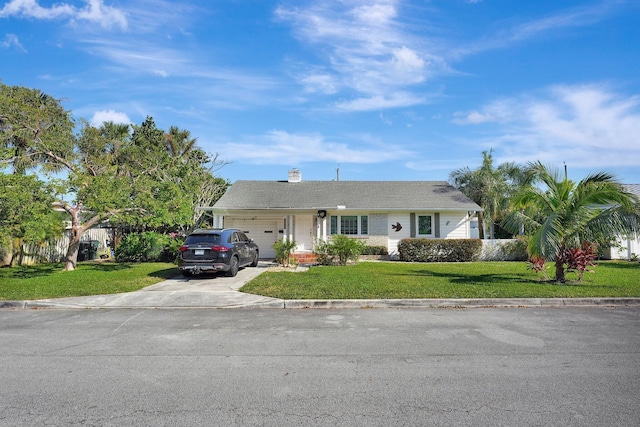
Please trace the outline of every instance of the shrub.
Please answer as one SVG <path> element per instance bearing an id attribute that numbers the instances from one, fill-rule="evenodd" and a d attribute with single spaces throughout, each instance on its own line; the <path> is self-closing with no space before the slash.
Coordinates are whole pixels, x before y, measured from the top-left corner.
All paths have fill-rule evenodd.
<path id="1" fill-rule="evenodd" d="M 362 255 L 388 255 L 388 252 L 387 247 L 383 246 L 371 246 L 365 245 L 361 254 Z"/>
<path id="2" fill-rule="evenodd" d="M 585 271 L 590 272 L 594 272 L 594 270 L 590 270 L 588 267 L 597 265 L 594 262 L 597 255 L 597 250 L 596 245 L 584 241 L 582 248 L 572 248 L 564 250 L 561 255 L 563 263 L 566 264 L 565 272 L 576 271 L 578 274 L 578 280 L 581 282 Z"/>
<path id="3" fill-rule="evenodd" d="M 275 251 L 275 257 L 277 263 L 283 266 L 289 266 L 290 262 L 291 254 L 297 245 L 297 244 L 294 240 L 284 239 L 284 238 L 274 243 L 273 247 Z"/>
<path id="4" fill-rule="evenodd" d="M 486 240 L 482 241 L 482 249 L 480 257 L 480 261 L 525 261 L 528 259 L 527 248 L 527 241 L 523 238 L 519 238 L 515 240 L 506 239 L 492 240 Z"/>
<path id="5" fill-rule="evenodd" d="M 175 234 L 167 235 L 154 232 L 145 232 L 141 233 L 132 233 L 125 236 L 115 250 L 115 257 L 117 262 L 173 262 L 177 259 L 178 249 L 182 243 L 182 239 Z"/>
<path id="6" fill-rule="evenodd" d="M 476 260 L 479 258 L 482 248 L 482 241 L 478 239 L 402 239 L 398 244 L 398 250 L 401 260 L 405 261 L 422 262 L 467 262 Z"/>
<path id="7" fill-rule="evenodd" d="M 323 265 L 345 265 L 350 261 L 355 262 L 365 249 L 365 245 L 362 241 L 343 235 L 334 235 L 330 241 L 326 242 L 317 242 L 314 251 L 317 262 Z"/>

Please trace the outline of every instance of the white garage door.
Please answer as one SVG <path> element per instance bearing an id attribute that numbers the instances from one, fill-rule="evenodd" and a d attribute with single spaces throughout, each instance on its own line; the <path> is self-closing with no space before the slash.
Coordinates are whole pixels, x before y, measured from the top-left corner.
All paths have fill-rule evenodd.
<path id="1" fill-rule="evenodd" d="M 278 230 L 276 221 L 262 220 L 254 220 L 234 219 L 232 227 L 240 229 L 259 246 L 260 258 L 275 258 L 275 253 L 273 247 L 273 245 L 279 238 Z"/>

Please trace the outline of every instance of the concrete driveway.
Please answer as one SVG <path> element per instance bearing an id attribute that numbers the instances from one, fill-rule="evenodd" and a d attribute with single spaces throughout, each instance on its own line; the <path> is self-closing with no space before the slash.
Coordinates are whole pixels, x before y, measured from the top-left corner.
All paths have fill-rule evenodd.
<path id="1" fill-rule="evenodd" d="M 258 266 L 244 268 L 239 271 L 236 277 L 225 277 L 221 275 L 201 275 L 188 278 L 180 275 L 176 277 L 133 292 L 120 294 L 38 300 L 24 302 L 24 308 L 46 307 L 65 308 L 237 308 L 244 307 L 267 308 L 274 307 L 283 308 L 284 300 L 237 292 L 244 284 L 265 271 L 271 266 L 272 262 L 260 262 Z"/>

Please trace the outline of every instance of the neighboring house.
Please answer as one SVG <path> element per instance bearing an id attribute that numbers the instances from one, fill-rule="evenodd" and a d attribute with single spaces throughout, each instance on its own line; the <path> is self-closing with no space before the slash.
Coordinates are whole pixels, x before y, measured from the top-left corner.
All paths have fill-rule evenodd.
<path id="1" fill-rule="evenodd" d="M 297 241 L 297 254 L 312 253 L 316 241 L 326 241 L 337 233 L 361 239 L 369 246 L 385 246 L 392 257 L 397 256 L 397 244 L 401 239 L 412 237 L 437 238 L 474 238 L 470 224 L 476 213 L 482 208 L 445 181 L 302 181 L 300 171 L 290 170 L 288 181 L 236 181 L 212 207 L 199 208 L 211 212 L 211 227 L 238 227 L 259 245 L 261 258 L 274 258 L 273 244 L 283 238 Z"/>
<path id="2" fill-rule="evenodd" d="M 609 248 L 609 250 L 605 252 L 604 257 L 610 259 L 631 259 L 633 256 L 640 257 L 640 235 L 638 236 L 621 236 L 617 241 L 617 245 L 613 247 Z M 625 189 L 630 192 L 636 194 L 640 199 L 640 184 L 624 184 Z"/>

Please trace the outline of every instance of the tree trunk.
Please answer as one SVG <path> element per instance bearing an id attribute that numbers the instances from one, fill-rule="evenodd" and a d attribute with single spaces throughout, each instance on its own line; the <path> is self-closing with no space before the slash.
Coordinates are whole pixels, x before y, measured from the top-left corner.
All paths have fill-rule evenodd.
<path id="1" fill-rule="evenodd" d="M 65 210 L 71 215 L 71 233 L 69 245 L 66 253 L 64 271 L 71 271 L 75 270 L 77 263 L 77 258 L 80 245 L 80 240 L 86 228 L 81 225 L 79 217 L 82 207 L 81 203 L 75 207 L 65 206 Z"/>
<path id="2" fill-rule="evenodd" d="M 479 211 L 477 215 L 478 215 L 478 225 L 479 239 L 484 239 L 484 216 L 483 212 Z"/>
<path id="3" fill-rule="evenodd" d="M 77 260 L 80 244 L 80 239 L 84 231 L 78 226 L 72 226 L 70 241 L 67 250 L 65 258 L 65 264 L 64 271 L 74 271 L 77 265 Z"/>
<path id="4" fill-rule="evenodd" d="M 0 252 L 2 255 L 2 267 L 10 267 L 12 266 L 13 256 L 13 245 L 11 240 L 10 240 L 7 246 L 0 248 Z"/>
<path id="5" fill-rule="evenodd" d="M 556 270 L 555 277 L 556 282 L 565 283 L 565 276 L 564 263 L 561 256 L 557 255 L 555 262 L 555 266 Z"/>

